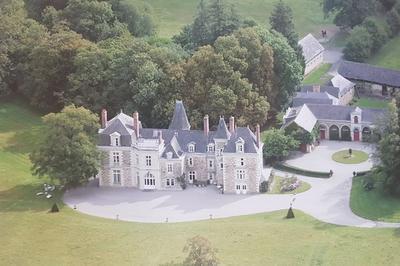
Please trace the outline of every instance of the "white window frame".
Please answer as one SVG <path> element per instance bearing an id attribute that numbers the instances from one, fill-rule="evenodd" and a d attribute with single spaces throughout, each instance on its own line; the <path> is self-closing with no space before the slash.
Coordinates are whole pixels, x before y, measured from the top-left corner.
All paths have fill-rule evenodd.
<path id="1" fill-rule="evenodd" d="M 167 171 L 168 173 L 172 173 L 173 171 L 173 164 L 171 163 L 167 163 Z"/>
<path id="2" fill-rule="evenodd" d="M 113 164 L 119 165 L 121 161 L 121 153 L 117 151 L 113 151 L 112 154 L 112 160 Z"/>
<path id="3" fill-rule="evenodd" d="M 209 144 L 207 149 L 209 153 L 210 152 L 214 152 L 214 145 L 210 144 Z"/>
<path id="4" fill-rule="evenodd" d="M 119 169 L 113 169 L 112 172 L 112 178 L 113 178 L 112 180 L 114 185 L 121 185 L 122 183 L 122 171 Z"/>
<path id="5" fill-rule="evenodd" d="M 246 177 L 246 171 L 243 169 L 237 169 L 236 172 L 236 179 L 240 180 L 244 180 Z"/>
<path id="6" fill-rule="evenodd" d="M 210 159 L 209 161 L 208 159 L 208 167 L 209 169 L 213 169 L 214 167 L 214 160 Z"/>
<path id="7" fill-rule="evenodd" d="M 146 157 L 146 166 L 152 166 L 152 156 L 150 155 L 146 155 L 145 159 Z"/>
<path id="8" fill-rule="evenodd" d="M 121 141 L 120 134 L 117 132 L 115 132 L 110 135 L 111 145 L 112 146 L 118 147 L 121 146 Z"/>
<path id="9" fill-rule="evenodd" d="M 188 152 L 190 153 L 194 153 L 195 151 L 195 144 L 192 144 L 192 143 L 188 145 Z"/>
<path id="10" fill-rule="evenodd" d="M 241 166 L 245 166 L 245 162 L 244 158 L 240 158 L 239 166 L 240 165 Z"/>
<path id="11" fill-rule="evenodd" d="M 194 165 L 193 160 L 192 156 L 191 158 L 190 156 L 188 159 L 188 164 L 189 166 L 193 166 Z"/>
<path id="12" fill-rule="evenodd" d="M 194 181 L 196 178 L 196 172 L 194 171 L 190 171 L 188 175 L 189 179 L 189 181 Z"/>

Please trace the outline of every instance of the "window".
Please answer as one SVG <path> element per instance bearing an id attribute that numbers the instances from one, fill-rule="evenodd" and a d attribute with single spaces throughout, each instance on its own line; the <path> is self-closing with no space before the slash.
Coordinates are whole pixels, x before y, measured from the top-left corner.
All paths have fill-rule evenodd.
<path id="1" fill-rule="evenodd" d="M 247 190 L 247 185 L 243 184 L 242 187 L 243 190 Z"/>
<path id="2" fill-rule="evenodd" d="M 113 170 L 113 183 L 116 184 L 121 184 L 121 171 L 119 170 Z"/>
<path id="3" fill-rule="evenodd" d="M 240 185 L 236 185 L 236 190 L 240 190 Z"/>
<path id="4" fill-rule="evenodd" d="M 236 174 L 237 179 L 241 179 L 239 180 L 245 179 L 245 170 L 238 170 L 237 169 Z"/>
<path id="5" fill-rule="evenodd" d="M 354 116 L 354 123 L 357 124 L 358 124 L 358 116 Z"/>
<path id="6" fill-rule="evenodd" d="M 209 168 L 213 168 L 213 160 L 209 160 L 209 165 L 208 163 Z"/>
<path id="7" fill-rule="evenodd" d="M 166 179 L 166 186 L 170 186 L 170 179 Z"/>
<path id="8" fill-rule="evenodd" d="M 175 186 L 175 179 L 174 179 L 169 180 L 171 181 L 171 186 Z"/>
<path id="9" fill-rule="evenodd" d="M 189 174 L 189 181 L 191 181 L 195 180 L 195 172 L 194 171 L 190 171 Z"/>
<path id="10" fill-rule="evenodd" d="M 210 144 L 209 146 L 208 144 L 208 152 L 213 152 L 214 150 L 214 146 Z"/>
<path id="11" fill-rule="evenodd" d="M 152 156 L 148 155 L 146 157 L 146 166 L 151 166 L 152 164 L 151 157 Z"/>
<path id="12" fill-rule="evenodd" d="M 240 166 L 244 166 L 245 165 L 244 160 L 244 158 L 241 158 L 240 161 Z"/>
<path id="13" fill-rule="evenodd" d="M 119 146 L 119 137 L 115 137 L 114 140 L 114 142 L 115 146 Z"/>
<path id="14" fill-rule="evenodd" d="M 118 164 L 120 163 L 120 153 L 118 152 L 113 152 L 113 156 L 112 154 L 113 159 L 113 163 Z"/>
<path id="15" fill-rule="evenodd" d="M 168 173 L 172 173 L 173 171 L 173 165 L 170 163 L 168 163 L 167 166 L 167 171 Z"/>
<path id="16" fill-rule="evenodd" d="M 243 145 L 242 144 L 238 144 L 237 147 L 238 152 L 243 152 Z"/>
<path id="17" fill-rule="evenodd" d="M 147 186 L 155 186 L 156 184 L 154 176 L 150 173 L 148 172 L 145 177 L 144 181 L 144 185 Z"/>
<path id="18" fill-rule="evenodd" d="M 188 159 L 188 164 L 189 166 L 193 166 L 193 159 L 194 158 L 190 157 Z"/>
<path id="19" fill-rule="evenodd" d="M 213 180 L 213 173 L 208 173 L 208 177 L 210 181 Z"/>
<path id="20" fill-rule="evenodd" d="M 172 179 L 167 178 L 166 181 L 166 186 L 169 187 L 176 185 L 175 184 L 175 179 L 171 178 Z"/>
<path id="21" fill-rule="evenodd" d="M 220 163 L 220 169 L 223 169 L 223 163 Z"/>
<path id="22" fill-rule="evenodd" d="M 190 153 L 195 152 L 195 145 L 193 144 L 189 144 L 188 148 L 189 152 L 192 152 Z"/>

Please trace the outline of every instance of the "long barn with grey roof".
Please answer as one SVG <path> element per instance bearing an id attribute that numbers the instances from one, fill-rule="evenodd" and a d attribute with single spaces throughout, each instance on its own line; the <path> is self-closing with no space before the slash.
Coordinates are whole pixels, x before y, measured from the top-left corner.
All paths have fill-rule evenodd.
<path id="1" fill-rule="evenodd" d="M 168 129 L 142 128 L 137 111 L 131 116 L 121 113 L 110 120 L 107 119 L 107 111 L 103 110 L 101 115 L 102 127 L 99 131 L 98 147 L 104 154 L 99 175 L 100 185 L 105 186 L 136 187 L 142 190 L 178 190 L 183 188 L 185 183 L 203 185 L 211 184 L 217 186 L 225 193 L 236 193 L 241 194 L 258 192 L 260 183 L 262 179 L 262 152 L 263 144 L 260 138 L 260 127 L 256 125 L 256 131 L 252 132 L 248 127 L 236 127 L 234 117 L 230 117 L 228 127 L 223 117 L 219 118 L 219 123 L 215 131 L 209 130 L 209 119 L 207 115 L 204 117 L 203 130 L 192 130 L 182 101 L 177 101 L 173 117 Z"/>

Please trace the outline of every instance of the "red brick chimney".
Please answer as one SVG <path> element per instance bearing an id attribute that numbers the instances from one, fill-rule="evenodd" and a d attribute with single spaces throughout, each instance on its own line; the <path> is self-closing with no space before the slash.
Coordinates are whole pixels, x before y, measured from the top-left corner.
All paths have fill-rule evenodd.
<path id="1" fill-rule="evenodd" d="M 102 109 L 101 112 L 101 128 L 106 128 L 107 126 L 107 121 L 108 123 L 107 116 L 107 111 L 106 109 Z"/>
<path id="2" fill-rule="evenodd" d="M 233 116 L 231 116 L 229 120 L 229 132 L 232 134 L 234 134 L 235 128 L 235 120 Z"/>
<path id="3" fill-rule="evenodd" d="M 256 126 L 256 136 L 257 146 L 260 147 L 261 141 L 260 126 L 258 123 Z"/>
<path id="4" fill-rule="evenodd" d="M 136 137 L 139 138 L 140 120 L 139 122 L 139 114 L 137 111 L 133 113 L 133 128 L 136 134 Z"/>
<path id="5" fill-rule="evenodd" d="M 204 133 L 207 137 L 208 136 L 209 130 L 209 116 L 207 115 L 205 115 L 203 121 L 203 125 Z"/>
<path id="6" fill-rule="evenodd" d="M 313 85 L 313 92 L 318 93 L 320 93 L 320 85 Z"/>

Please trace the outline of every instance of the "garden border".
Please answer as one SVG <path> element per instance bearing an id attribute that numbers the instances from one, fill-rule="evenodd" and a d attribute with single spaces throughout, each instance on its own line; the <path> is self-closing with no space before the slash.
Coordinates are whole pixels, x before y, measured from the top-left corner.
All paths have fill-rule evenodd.
<path id="1" fill-rule="evenodd" d="M 273 166 L 273 168 L 278 170 L 285 171 L 290 173 L 302 175 L 311 177 L 322 178 L 329 178 L 331 177 L 331 173 L 329 172 L 324 172 L 307 170 L 292 166 L 285 163 L 275 163 Z"/>

